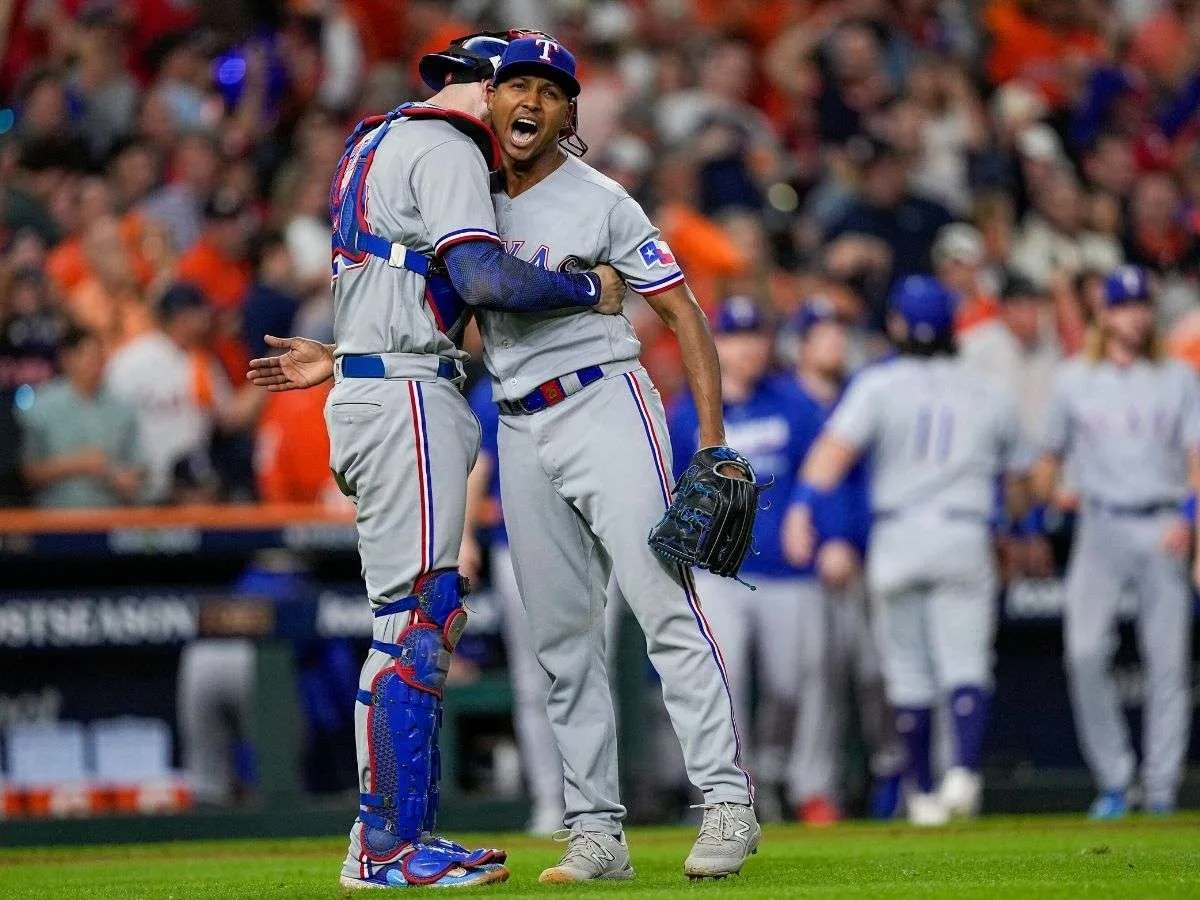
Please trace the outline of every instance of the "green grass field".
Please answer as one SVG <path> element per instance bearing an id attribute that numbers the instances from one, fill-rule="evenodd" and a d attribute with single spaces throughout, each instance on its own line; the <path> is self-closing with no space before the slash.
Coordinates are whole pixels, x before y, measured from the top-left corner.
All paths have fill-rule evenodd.
<path id="1" fill-rule="evenodd" d="M 472 895 L 547 898 L 568 893 L 609 898 L 730 896 L 751 898 L 818 897 L 1103 897 L 1141 898 L 1200 897 L 1200 815 L 1188 814 L 1164 820 L 1131 819 L 1101 826 L 1070 817 L 998 818 L 938 831 L 916 831 L 905 826 L 849 824 L 818 833 L 791 826 L 768 826 L 762 848 L 739 877 L 717 882 L 687 883 L 680 869 L 694 832 L 677 828 L 636 829 L 628 833 L 638 878 L 633 882 L 564 887 L 537 886 L 538 871 L 558 859 L 558 844 L 511 835 L 474 836 L 476 843 L 496 843 L 510 849 L 513 877 L 507 884 L 472 890 Z M 273 841 L 240 841 L 0 850 L 0 898 L 121 898 L 338 898 L 336 875 L 344 843 L 336 839 Z"/>

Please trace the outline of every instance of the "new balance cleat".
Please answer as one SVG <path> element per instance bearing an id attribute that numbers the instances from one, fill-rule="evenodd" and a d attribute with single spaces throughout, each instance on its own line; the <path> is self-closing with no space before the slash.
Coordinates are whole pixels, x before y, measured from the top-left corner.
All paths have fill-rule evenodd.
<path id="1" fill-rule="evenodd" d="M 720 878 L 739 873 L 747 858 L 757 852 L 762 833 L 752 808 L 745 805 L 729 803 L 703 804 L 704 813 L 698 838 L 684 864 L 684 873 L 690 878 Z"/>
<path id="2" fill-rule="evenodd" d="M 563 857 L 558 864 L 543 871 L 537 880 L 542 884 L 565 884 L 596 880 L 628 880 L 634 878 L 635 873 L 631 865 L 628 847 L 623 836 L 587 830 L 577 827 L 565 832 L 559 831 L 562 837 L 556 836 L 556 840 L 566 840 L 568 845 Z"/>

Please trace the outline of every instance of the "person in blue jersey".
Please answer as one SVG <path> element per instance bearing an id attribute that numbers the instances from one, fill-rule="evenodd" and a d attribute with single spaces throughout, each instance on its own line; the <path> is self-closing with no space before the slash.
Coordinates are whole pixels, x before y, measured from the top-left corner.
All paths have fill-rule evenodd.
<path id="1" fill-rule="evenodd" d="M 825 603 L 812 567 L 795 568 L 783 558 L 779 537 L 781 518 L 805 452 L 818 434 L 821 422 L 815 407 L 803 400 L 789 375 L 771 373 L 773 328 L 753 300 L 738 295 L 721 303 L 713 326 L 721 366 L 724 421 L 728 439 L 749 457 L 759 477 L 775 481 L 763 494 L 754 529 L 753 550 L 741 568 L 742 576 L 755 587 L 753 591 L 738 582 L 695 571 L 699 593 L 706 598 L 705 611 L 725 659 L 739 722 L 750 723 L 751 657 L 758 659 L 760 691 L 750 759 L 759 785 L 759 811 L 768 816 L 784 777 L 796 715 L 816 728 L 827 705 L 824 627 L 820 625 Z M 684 394 L 669 411 L 668 424 L 676 467 L 685 467 L 698 447 L 699 421 L 692 397 Z M 832 772 L 832 757 L 813 763 Z M 818 772 L 810 778 L 821 783 L 826 777 Z"/>
<path id="2" fill-rule="evenodd" d="M 800 820 L 813 825 L 828 824 L 841 817 L 837 791 L 841 778 L 836 766 L 847 720 L 848 682 L 853 682 L 859 726 L 869 753 L 868 761 L 873 783 L 867 812 L 874 818 L 892 818 L 899 804 L 900 777 L 905 761 L 904 749 L 894 728 L 892 711 L 886 699 L 878 650 L 870 628 L 862 570 L 871 525 L 868 462 L 865 457 L 850 470 L 832 506 L 818 506 L 817 530 L 823 537 L 814 564 L 826 601 L 826 616 L 823 622 L 828 665 L 829 705 L 816 726 L 799 717 L 788 768 L 790 785 L 799 790 L 789 798 Z M 831 415 L 850 378 L 848 327 L 838 319 L 832 305 L 815 298 L 805 305 L 793 324 L 799 344 L 795 375 L 798 390 L 823 424 Z M 827 769 L 821 763 L 832 755 L 836 765 Z"/>
<path id="3" fill-rule="evenodd" d="M 517 585 L 500 500 L 497 435 L 499 424 L 499 409 L 492 397 L 491 382 L 484 377 L 468 393 L 468 401 L 480 424 L 482 445 L 467 483 L 466 526 L 460 548 L 459 570 L 474 582 L 484 580 L 485 547 L 487 551 L 487 579 L 500 602 L 507 666 L 513 692 L 513 719 L 526 783 L 533 809 L 525 830 L 532 835 L 547 837 L 563 827 L 564 807 L 562 760 L 545 710 L 550 681 L 538 663 L 530 637 L 527 616 Z"/>

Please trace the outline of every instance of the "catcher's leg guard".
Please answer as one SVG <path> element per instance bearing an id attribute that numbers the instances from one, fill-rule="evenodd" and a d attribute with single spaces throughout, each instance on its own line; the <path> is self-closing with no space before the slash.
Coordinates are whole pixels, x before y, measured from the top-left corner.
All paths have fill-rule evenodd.
<path id="1" fill-rule="evenodd" d="M 415 593 L 377 608 L 376 619 L 402 615 L 408 620 L 392 643 L 376 638 L 371 647 L 392 657 L 394 661 L 373 678 L 370 691 L 359 691 L 358 701 L 367 707 L 367 735 L 372 791 L 360 795 L 357 880 L 383 884 L 429 884 L 458 877 L 504 859 L 494 851 L 469 851 L 447 842 L 421 842 L 423 830 L 436 820 L 438 771 L 437 742 L 443 688 L 452 653 L 467 623 L 462 601 L 468 587 L 456 571 L 433 572 L 419 582 Z"/>

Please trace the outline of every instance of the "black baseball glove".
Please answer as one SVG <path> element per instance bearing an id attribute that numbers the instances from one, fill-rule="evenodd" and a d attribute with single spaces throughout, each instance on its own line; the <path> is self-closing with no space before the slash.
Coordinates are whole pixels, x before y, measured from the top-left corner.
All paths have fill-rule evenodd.
<path id="1" fill-rule="evenodd" d="M 760 494 L 771 482 L 757 482 L 750 461 L 729 446 L 703 448 L 696 453 L 675 487 L 671 504 L 661 521 L 651 530 L 648 543 L 655 552 L 666 559 L 707 569 L 720 576 L 735 578 L 749 549 Z M 744 478 L 737 478 L 717 470 L 734 467 Z"/>

